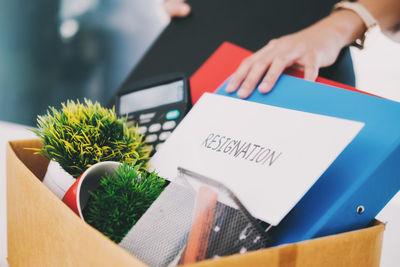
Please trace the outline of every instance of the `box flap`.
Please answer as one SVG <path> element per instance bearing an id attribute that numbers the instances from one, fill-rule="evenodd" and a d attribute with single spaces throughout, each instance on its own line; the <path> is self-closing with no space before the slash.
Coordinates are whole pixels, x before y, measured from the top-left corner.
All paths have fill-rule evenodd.
<path id="1" fill-rule="evenodd" d="M 10 141 L 9 144 L 16 155 L 34 175 L 42 181 L 47 169 L 49 163 L 49 159 L 47 159 L 42 156 L 34 153 L 36 152 L 32 149 L 42 148 L 42 145 L 39 139 L 30 139 L 32 140 L 14 141 Z"/>
<path id="2" fill-rule="evenodd" d="M 42 178 L 48 161 L 39 155 L 35 155 L 33 151 L 25 148 L 40 147 L 40 142 L 35 140 L 9 142 L 7 149 L 7 208 L 8 240 L 8 259 L 11 266 L 147 266 L 93 228 L 84 222 L 70 209 L 41 183 L 35 174 Z"/>

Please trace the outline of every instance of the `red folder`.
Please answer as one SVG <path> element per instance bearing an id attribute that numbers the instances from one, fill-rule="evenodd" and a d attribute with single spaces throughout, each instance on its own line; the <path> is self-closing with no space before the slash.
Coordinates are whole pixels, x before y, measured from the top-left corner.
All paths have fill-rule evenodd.
<path id="1" fill-rule="evenodd" d="M 242 61 L 244 59 L 252 54 L 252 52 L 229 42 L 223 42 L 217 49 L 200 67 L 190 78 L 191 96 L 194 105 L 204 92 L 213 92 L 235 71 Z M 370 95 L 369 93 L 359 90 L 351 86 L 320 77 L 318 77 L 316 81 L 317 82 L 329 85 L 336 87 L 353 91 Z M 283 73 L 300 78 L 304 78 L 304 72 L 294 69 L 288 69 Z"/>

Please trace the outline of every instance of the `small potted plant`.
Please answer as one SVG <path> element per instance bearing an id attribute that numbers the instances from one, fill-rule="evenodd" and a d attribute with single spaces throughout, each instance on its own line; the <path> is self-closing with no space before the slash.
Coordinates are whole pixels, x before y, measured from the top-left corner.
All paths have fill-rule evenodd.
<path id="1" fill-rule="evenodd" d="M 140 163 L 141 168 L 145 170 L 150 151 L 149 147 L 145 145 L 144 137 L 139 133 L 135 127 L 128 127 L 126 119 L 117 117 L 114 109 L 108 109 L 104 108 L 97 102 L 94 103 L 85 99 L 84 103 L 71 101 L 63 102 L 60 111 L 51 106 L 45 116 L 38 116 L 37 125 L 38 129 L 34 131 L 43 144 L 42 148 L 36 152 L 51 160 L 46 174 L 43 183 L 60 198 L 64 197 L 65 192 L 86 169 L 96 163 L 104 161 L 110 161 L 125 162 L 129 163 L 134 162 Z"/>
<path id="2" fill-rule="evenodd" d="M 100 178 L 99 184 L 96 190 L 89 192 L 91 195 L 82 211 L 83 219 L 88 223 L 115 242 L 119 243 L 161 193 L 166 185 L 166 181 L 158 176 L 154 171 L 150 173 L 146 171 L 141 171 L 141 164 L 136 165 L 124 163 L 120 165 L 113 175 L 107 174 Z"/>

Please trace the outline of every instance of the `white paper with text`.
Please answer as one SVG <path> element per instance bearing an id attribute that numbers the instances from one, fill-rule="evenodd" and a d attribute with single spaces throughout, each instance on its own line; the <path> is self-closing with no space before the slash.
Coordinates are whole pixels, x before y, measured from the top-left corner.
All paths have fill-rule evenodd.
<path id="1" fill-rule="evenodd" d="M 182 167 L 220 181 L 232 190 L 254 216 L 276 226 L 296 204 L 363 127 L 364 123 L 292 110 L 206 93 L 201 98 L 150 161 L 151 166 L 162 176 L 172 181 L 177 177 L 177 166 Z"/>

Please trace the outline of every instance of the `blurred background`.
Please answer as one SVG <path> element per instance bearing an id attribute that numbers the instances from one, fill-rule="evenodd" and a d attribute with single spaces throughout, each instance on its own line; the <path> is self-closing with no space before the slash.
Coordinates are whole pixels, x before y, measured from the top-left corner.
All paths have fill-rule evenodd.
<path id="1" fill-rule="evenodd" d="M 0 3 L 0 120 L 30 125 L 34 125 L 36 115 L 44 113 L 49 105 L 56 106 L 68 99 L 81 99 L 85 97 L 106 104 L 110 98 L 169 20 L 162 10 L 161 1 L 147 0 L 40 0 L 33 1 L 7 0 Z"/>
<path id="2" fill-rule="evenodd" d="M 8 0 L 0 2 L 0 120 L 34 126 L 37 114 L 44 114 L 48 106 L 58 106 L 67 99 L 80 99 L 87 98 L 98 101 L 103 105 L 107 104 L 112 96 L 157 36 L 168 23 L 168 19 L 161 5 L 162 0 L 40 0 L 33 1 Z M 371 35 L 368 48 L 359 52 L 356 48 L 352 50 L 358 88 L 395 100 L 400 101 L 400 45 L 393 42 L 377 31 Z"/>

